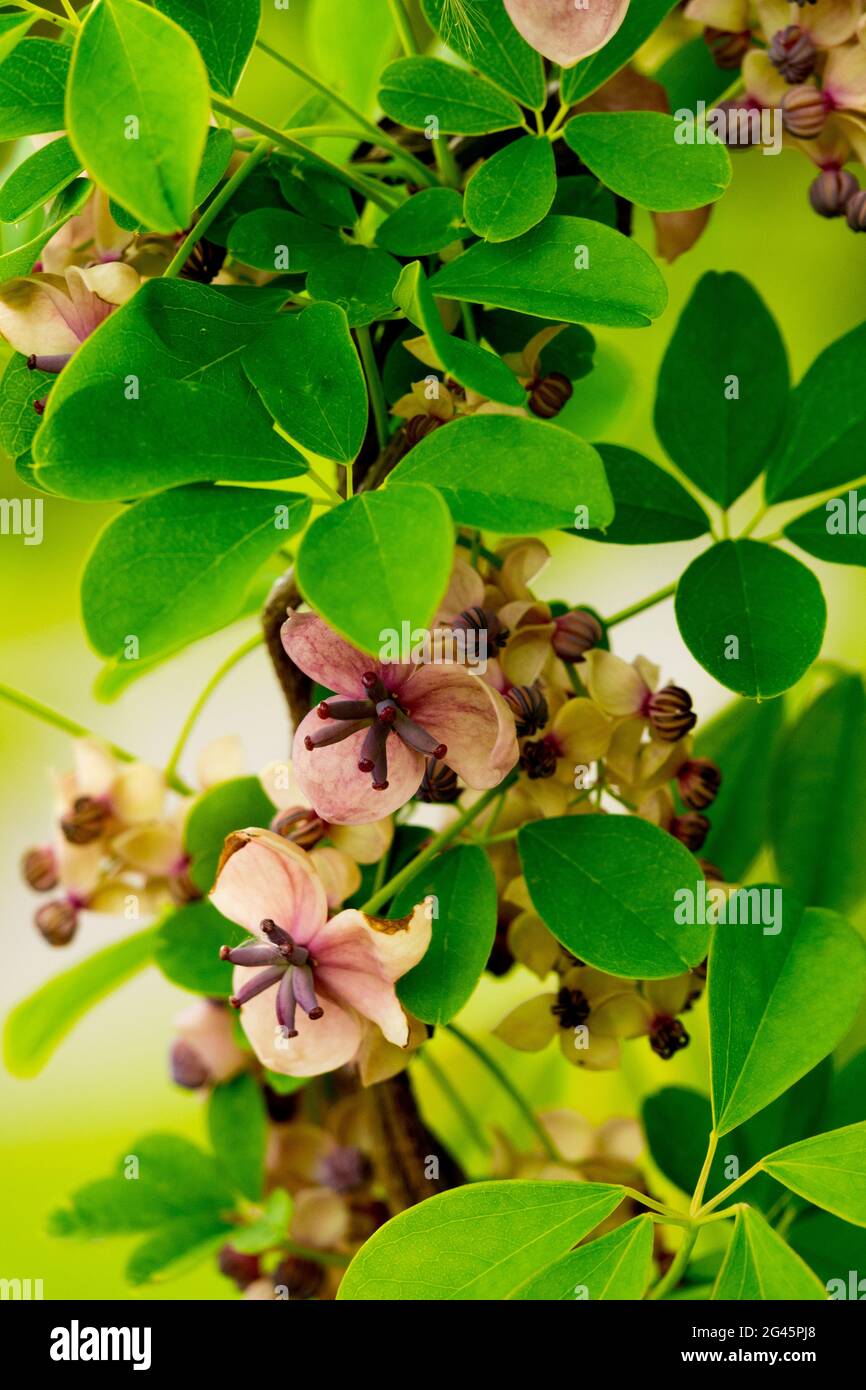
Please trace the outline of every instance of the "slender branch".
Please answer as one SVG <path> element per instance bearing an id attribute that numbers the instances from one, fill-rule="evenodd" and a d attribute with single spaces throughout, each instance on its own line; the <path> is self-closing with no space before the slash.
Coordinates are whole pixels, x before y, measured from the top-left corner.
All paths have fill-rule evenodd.
<path id="1" fill-rule="evenodd" d="M 695 1216 L 701 1207 L 705 1190 L 718 1144 L 718 1136 L 714 1129 L 710 1134 L 706 1156 L 690 1205 L 690 1215 Z"/>
<path id="2" fill-rule="evenodd" d="M 497 1081 L 501 1087 L 510 1097 L 541 1144 L 547 1157 L 557 1163 L 564 1163 L 563 1159 L 551 1138 L 520 1092 L 497 1062 L 473 1039 L 454 1023 L 445 1024 L 446 1030 L 454 1036 L 475 1056 Z"/>
<path id="3" fill-rule="evenodd" d="M 395 26 L 403 48 L 407 56 L 416 56 L 419 51 L 408 14 L 402 0 L 389 0 L 389 5 Z"/>
<path id="4" fill-rule="evenodd" d="M 464 828 L 478 817 L 494 798 L 500 794 L 503 783 L 484 793 L 469 809 L 464 812 L 448 827 L 433 838 L 424 849 L 365 903 L 360 910 L 367 914 L 373 914 L 407 884 L 412 881 L 426 864 L 451 843 Z"/>
<path id="5" fill-rule="evenodd" d="M 211 102 L 214 109 L 229 117 L 233 120 L 267 138 L 270 143 L 293 153 L 302 155 L 326 170 L 333 176 L 353 189 L 366 199 L 375 203 L 387 212 L 391 212 L 395 204 L 395 198 L 386 196 L 385 191 L 374 183 L 335 163 L 288 134 L 240 110 L 212 93 Z"/>
<path id="6" fill-rule="evenodd" d="M 605 627 L 609 628 L 627 620 L 665 600 L 675 594 L 677 587 L 676 581 L 646 598 L 616 613 L 604 622 Z"/>
<path id="7" fill-rule="evenodd" d="M 68 19 L 60 16 L 40 5 L 29 0 L 15 0 L 20 8 L 39 16 L 43 20 L 65 30 L 70 31 L 77 27 Z"/>
<path id="8" fill-rule="evenodd" d="M 760 1160 L 737 1179 L 730 1184 L 720 1193 L 700 1208 L 698 1215 L 702 1217 L 711 1212 L 727 1199 L 736 1191 L 743 1186 L 762 1170 L 762 1164 Z"/>
<path id="9" fill-rule="evenodd" d="M 62 5 L 65 12 L 71 22 L 76 28 L 81 26 L 81 20 L 70 0 L 61 0 Z"/>
<path id="10" fill-rule="evenodd" d="M 0 684 L 0 699 L 1 699 L 65 733 L 77 738 L 84 737 L 99 738 L 118 760 L 128 763 L 140 762 L 139 756 L 120 746 L 93 733 L 93 731 L 36 700 L 4 684 Z M 175 790 L 184 795 L 191 795 L 191 790 L 176 774 L 166 778 L 169 785 Z"/>
<path id="11" fill-rule="evenodd" d="M 470 537 L 462 535 L 457 535 L 457 544 L 476 553 L 481 556 L 489 563 L 498 569 L 503 567 L 503 561 L 502 557 L 491 551 L 479 543 L 475 537 Z"/>
<path id="12" fill-rule="evenodd" d="M 271 145 L 270 140 L 264 139 L 258 142 L 247 157 L 202 213 L 187 235 L 164 273 L 164 278 L 175 278 L 183 268 L 191 252 L 221 211 L 269 152 Z"/>
<path id="13" fill-rule="evenodd" d="M 202 690 L 192 707 L 181 729 L 167 765 L 165 775 L 167 780 L 171 779 L 176 773 L 177 766 L 189 736 L 202 710 L 215 689 L 229 671 L 247 654 L 261 645 L 264 640 L 263 634 L 256 633 L 226 658 Z"/>
<path id="14" fill-rule="evenodd" d="M 668 1271 L 648 1294 L 647 1298 L 652 1301 L 659 1300 L 678 1286 L 686 1270 L 700 1230 L 693 1224 L 685 1233 L 680 1247 Z"/>
<path id="15" fill-rule="evenodd" d="M 380 449 L 384 449 L 387 445 L 390 436 L 389 415 L 381 378 L 376 361 L 369 326 L 356 328 L 356 333 L 361 360 L 363 366 L 374 416 L 377 438 Z"/>

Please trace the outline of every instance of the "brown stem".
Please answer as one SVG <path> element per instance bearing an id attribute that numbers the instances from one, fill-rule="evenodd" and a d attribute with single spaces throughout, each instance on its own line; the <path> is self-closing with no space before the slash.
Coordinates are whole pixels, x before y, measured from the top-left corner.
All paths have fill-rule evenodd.
<path id="1" fill-rule="evenodd" d="M 295 728 L 309 711 L 311 704 L 312 682 L 289 658 L 282 644 L 280 633 L 289 609 L 297 606 L 302 601 L 292 570 L 291 568 L 275 582 L 262 612 L 262 624 L 266 643 L 271 662 L 287 703 L 292 724 Z"/>

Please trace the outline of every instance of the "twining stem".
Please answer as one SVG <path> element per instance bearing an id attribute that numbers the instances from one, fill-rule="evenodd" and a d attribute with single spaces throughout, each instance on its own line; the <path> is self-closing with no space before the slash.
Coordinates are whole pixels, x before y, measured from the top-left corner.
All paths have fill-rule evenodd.
<path id="1" fill-rule="evenodd" d="M 648 1299 L 652 1301 L 660 1300 L 669 1292 L 677 1287 L 687 1267 L 699 1233 L 699 1229 L 696 1225 L 692 1225 L 685 1231 L 682 1243 L 668 1271 L 647 1295 Z"/>
<path id="2" fill-rule="evenodd" d="M 408 15 L 402 0 L 389 0 L 389 5 L 396 30 L 405 53 L 409 56 L 417 55 L 418 48 Z"/>
<path id="3" fill-rule="evenodd" d="M 418 1059 L 427 1069 L 444 1096 L 446 1097 L 475 1144 L 483 1152 L 489 1152 L 492 1144 L 481 1127 L 475 1115 L 452 1084 L 446 1072 L 430 1054 L 429 1049 L 425 1047 L 418 1052 Z"/>
<path id="4" fill-rule="evenodd" d="M 72 24 L 76 27 L 80 27 L 81 20 L 70 0 L 61 0 L 62 5 L 65 12 Z"/>
<path id="5" fill-rule="evenodd" d="M 461 814 L 451 825 L 434 837 L 428 844 L 413 860 L 381 887 L 360 909 L 364 913 L 373 914 L 416 876 L 426 864 L 451 843 L 464 828 L 477 818 L 495 798 L 501 794 L 504 783 L 489 789 L 468 809 Z"/>
<path id="6" fill-rule="evenodd" d="M 454 1023 L 447 1023 L 444 1028 L 458 1039 L 485 1067 L 509 1096 L 539 1140 L 546 1155 L 555 1163 L 562 1163 L 564 1160 L 547 1132 L 524 1098 L 498 1063 L 473 1039 Z"/>
<path id="7" fill-rule="evenodd" d="M 257 39 L 255 46 L 328 98 L 330 103 L 339 107 L 352 117 L 375 144 L 393 152 L 406 169 L 411 171 L 414 180 L 429 185 L 435 185 L 436 181 L 430 170 L 409 152 L 404 150 L 398 141 L 383 131 L 359 109 L 302 65 L 280 53 L 261 39 Z"/>
<path id="8" fill-rule="evenodd" d="M 386 212 L 391 212 L 395 205 L 394 198 L 387 196 L 382 188 L 328 159 L 292 136 L 240 110 L 212 93 L 211 102 L 213 108 L 239 124 L 252 130 L 264 137 L 272 144 L 296 154 L 300 154 L 328 171 L 331 175 L 352 188 L 366 199 L 375 203 Z"/>
<path id="9" fill-rule="evenodd" d="M 738 1178 L 730 1184 L 720 1193 L 700 1208 L 698 1215 L 702 1217 L 711 1212 L 761 1171 L 761 1162 L 759 1161 Z"/>
<path id="10" fill-rule="evenodd" d="M 604 622 L 606 629 L 614 626 L 650 608 L 675 594 L 677 587 L 677 581 L 671 584 L 642 600 L 616 613 Z"/>
<path id="11" fill-rule="evenodd" d="M 457 544 L 471 551 L 475 554 L 482 556 L 485 560 L 496 568 L 503 568 L 503 558 L 481 545 L 479 536 L 476 532 L 476 536 L 470 537 L 462 535 L 457 535 Z"/>
<path id="12" fill-rule="evenodd" d="M 376 361 L 369 326 L 356 328 L 356 333 L 360 355 L 366 379 L 373 412 L 378 443 L 381 450 L 387 446 L 390 434 L 388 409 L 381 378 Z"/>
<path id="13" fill-rule="evenodd" d="M 710 1134 L 706 1156 L 690 1205 L 690 1215 L 695 1216 L 700 1209 L 717 1147 L 719 1137 L 714 1130 Z"/>
<path id="14" fill-rule="evenodd" d="M 243 162 L 202 213 L 187 235 L 164 273 L 164 278 L 174 278 L 179 274 L 195 246 L 203 236 L 223 208 L 268 153 L 272 143 L 267 139 L 261 139 L 255 146 Z"/>
<path id="15" fill-rule="evenodd" d="M 262 644 L 264 640 L 263 634 L 259 633 L 250 638 L 226 658 L 205 686 L 197 698 L 183 724 L 165 770 L 166 780 L 174 777 L 178 763 L 190 734 L 201 712 L 214 690 L 230 670 L 247 654 Z"/>
<path id="16" fill-rule="evenodd" d="M 406 56 L 416 56 L 419 50 L 403 0 L 389 0 L 389 5 L 402 48 Z M 435 161 L 442 182 L 456 188 L 459 183 L 459 170 L 447 142 L 437 137 L 432 142 Z"/>
<path id="17" fill-rule="evenodd" d="M 44 20 L 62 29 L 71 30 L 79 23 L 77 16 L 75 25 L 68 19 L 64 18 L 29 0 L 16 0 L 20 8 L 37 15 Z"/>
<path id="18" fill-rule="evenodd" d="M 118 760 L 129 763 L 134 763 L 140 761 L 137 755 L 124 748 L 95 734 L 91 730 L 25 694 L 0 683 L 0 698 L 46 723 L 74 737 L 98 737 Z M 167 779 L 169 785 L 175 790 L 184 795 L 191 795 L 191 790 L 179 777 L 175 775 Z"/>

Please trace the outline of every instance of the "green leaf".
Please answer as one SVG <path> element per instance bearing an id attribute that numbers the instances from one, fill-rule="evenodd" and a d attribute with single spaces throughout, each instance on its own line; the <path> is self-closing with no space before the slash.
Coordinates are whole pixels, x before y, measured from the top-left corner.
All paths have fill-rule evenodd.
<path id="1" fill-rule="evenodd" d="M 826 1301 L 826 1291 L 813 1273 L 757 1211 L 742 1206 L 737 1213 L 732 1239 L 712 1293 L 713 1301 Z"/>
<path id="2" fill-rule="evenodd" d="M 308 521 L 311 507 L 308 497 L 262 489 L 189 487 L 159 493 L 121 511 L 100 534 L 88 560 L 81 581 L 82 616 L 91 645 L 103 657 L 124 666 L 130 633 L 138 642 L 136 659 L 146 666 L 231 623 L 243 610 L 247 581 L 265 560 Z"/>
<path id="3" fill-rule="evenodd" d="M 866 1122 L 861 1122 L 792 1144 L 765 1157 L 762 1163 L 763 1169 L 791 1190 L 808 1201 L 855 1225 L 866 1226 Z"/>
<path id="4" fill-rule="evenodd" d="M 862 1049 L 834 1074 L 831 1083 L 826 1122 L 821 1128 L 841 1128 L 866 1120 L 866 1049 Z"/>
<path id="5" fill-rule="evenodd" d="M 155 232 L 170 233 L 189 225 L 194 207 L 195 183 L 205 145 L 210 109 L 206 68 L 192 39 L 170 19 L 136 0 L 103 0 L 90 9 L 77 37 L 67 92 L 66 124 L 71 142 L 91 176 L 114 198 Z"/>
<path id="6" fill-rule="evenodd" d="M 445 188 L 427 188 L 410 197 L 381 223 L 376 233 L 377 244 L 394 255 L 412 257 L 433 254 L 452 244 L 458 238 L 463 225 L 463 199 L 456 190 Z"/>
<path id="7" fill-rule="evenodd" d="M 702 33 L 698 32 L 692 40 L 679 45 L 661 65 L 653 70 L 653 79 L 666 90 L 669 110 L 679 117 L 683 112 L 692 115 L 699 109 L 698 102 L 703 101 L 708 111 L 714 107 L 730 85 L 728 70 L 719 67 Z"/>
<path id="8" fill-rule="evenodd" d="M 518 106 L 487 81 L 438 59 L 425 57 L 410 57 L 396 60 L 387 66 L 382 73 L 379 102 L 388 117 L 409 129 L 426 130 L 432 118 L 439 123 L 434 139 L 440 134 L 479 135 L 520 126 L 524 120 Z"/>
<path id="9" fill-rule="evenodd" d="M 855 1019 L 866 980 L 866 953 L 857 934 L 840 916 L 823 909 L 804 909 L 791 890 L 753 887 L 740 890 L 738 916 L 749 916 L 750 923 L 720 923 L 714 932 L 708 966 L 713 1108 L 717 1133 L 726 1134 L 772 1101 L 831 1052 Z"/>
<path id="10" fill-rule="evenodd" d="M 593 112 L 574 116 L 564 128 L 566 142 L 591 172 L 615 193 L 638 205 L 657 211 L 679 211 L 700 208 L 719 199 L 730 183 L 732 173 L 728 151 L 722 144 L 681 144 L 677 142 L 678 125 L 672 116 L 653 111 Z"/>
<path id="11" fill-rule="evenodd" d="M 268 827 L 275 810 L 257 777 L 248 776 L 224 781 L 211 788 L 196 801 L 187 819 L 184 837 L 185 848 L 191 860 L 189 872 L 194 884 L 204 893 L 210 891 L 215 881 L 218 862 L 227 836 L 238 829 L 249 827 Z"/>
<path id="12" fill-rule="evenodd" d="M 31 155 L 19 165 L 5 181 L 0 189 L 0 222 L 18 222 L 49 201 L 81 172 L 81 163 L 64 136 L 60 137 Z"/>
<path id="13" fill-rule="evenodd" d="M 866 488 L 848 490 L 845 495 L 831 499 L 788 523 L 784 528 L 784 535 L 800 548 L 815 557 L 832 563 L 866 566 Z"/>
<path id="14" fill-rule="evenodd" d="M 827 617 L 826 603 L 817 577 L 801 563 L 774 547 L 750 540 L 721 541 L 692 562 L 680 580 L 675 600 L 677 621 L 682 638 L 697 661 L 720 683 L 740 694 L 759 699 L 773 698 L 797 683 L 820 653 Z"/>
<path id="15" fill-rule="evenodd" d="M 243 1253 L 254 1254 L 263 1253 L 285 1243 L 292 1215 L 292 1200 L 284 1189 L 276 1189 L 269 1194 L 265 1202 L 262 1217 L 251 1224 L 240 1229 L 236 1227 L 231 1240 L 233 1248 Z M 303 1084 L 308 1078 L 282 1078 Z"/>
<path id="16" fill-rule="evenodd" d="M 307 272 L 327 253 L 340 245 L 338 234 L 334 229 L 311 221 L 285 209 L 264 207 L 245 213 L 234 222 L 228 235 L 228 249 L 235 259 L 259 269 L 295 273 Z"/>
<path id="17" fill-rule="evenodd" d="M 839 678 L 807 707 L 779 743 L 770 771 L 770 835 L 780 876 L 809 903 L 843 911 L 856 905 L 866 894 L 866 694 L 859 674 Z"/>
<path id="18" fill-rule="evenodd" d="M 710 814 L 711 828 L 701 854 L 709 861 L 720 866 L 728 882 L 739 882 L 767 840 L 768 827 L 771 750 L 782 727 L 785 713 L 783 700 L 760 702 L 737 700 L 699 730 L 695 742 L 695 756 L 712 760 L 722 771 L 722 784 Z"/>
<path id="19" fill-rule="evenodd" d="M 562 100 L 569 105 L 573 105 L 583 100 L 602 85 L 632 58 L 675 6 L 676 0 L 640 0 L 630 6 L 622 25 L 609 41 L 598 51 L 564 72 L 562 76 Z"/>
<path id="20" fill-rule="evenodd" d="M 443 268 L 431 280 L 431 290 L 438 296 L 515 310 L 553 321 L 602 324 L 614 327 L 645 327 L 662 313 L 667 303 L 667 288 L 653 260 L 630 239 L 596 221 L 551 215 L 523 236 L 506 244 L 478 243 Z"/>
<path id="21" fill-rule="evenodd" d="M 194 40 L 205 62 L 213 89 L 222 96 L 231 96 L 239 82 L 256 38 L 260 14 L 260 0 L 233 0 L 229 6 L 222 0 L 154 0 L 155 8 L 186 30 Z"/>
<path id="22" fill-rule="evenodd" d="M 29 30 L 38 20 L 38 14 L 13 13 L 0 15 L 0 65 L 6 60 L 14 49 L 27 34 Z"/>
<path id="23" fill-rule="evenodd" d="M 807 1209 L 788 1230 L 787 1238 L 791 1246 L 824 1283 L 831 1299 L 856 1299 L 861 1301 L 866 1293 L 866 1277 L 861 1273 L 866 1267 L 866 1236 L 861 1229 L 823 1212 Z"/>
<path id="24" fill-rule="evenodd" d="M 71 58 L 71 50 L 61 42 L 44 38 L 29 38 L 22 42 L 17 42 L 8 54 L 0 53 L 0 141 L 12 140 L 26 135 L 56 131 L 64 127 L 64 95 Z M 4 39 L 11 37 L 7 29 Z M 23 16 L 13 16 L 20 21 Z M 28 17 L 30 25 L 35 21 Z"/>
<path id="25" fill-rule="evenodd" d="M 279 316 L 265 333 L 247 348 L 241 361 L 247 374 L 281 428 L 302 448 L 344 464 L 352 463 L 360 450 L 367 430 L 368 398 L 364 375 L 343 310 L 334 304 L 318 303 L 298 314 Z"/>
<path id="26" fill-rule="evenodd" d="M 613 504 L 600 457 L 588 443 L 554 425 L 535 420 L 490 414 L 463 417 L 426 436 L 395 469 L 388 483 L 434 483 L 446 500 L 457 523 L 486 528 L 502 534 L 520 534 L 529 529 L 542 530 L 575 525 L 577 507 L 586 507 L 589 526 L 606 527 L 613 518 Z"/>
<path id="27" fill-rule="evenodd" d="M 209 1099 L 207 1116 L 210 1140 L 217 1162 L 232 1186 L 250 1201 L 259 1201 L 262 1196 L 266 1139 L 266 1112 L 261 1088 L 251 1074 L 243 1073 L 213 1088 Z"/>
<path id="28" fill-rule="evenodd" d="M 499 0 L 472 0 L 467 24 L 463 24 L 455 18 L 453 5 L 447 0 L 422 0 L 424 12 L 431 25 L 447 45 L 467 63 L 521 103 L 539 111 L 546 105 L 546 86 L 543 62 L 540 56 L 516 30 Z"/>
<path id="29" fill-rule="evenodd" d="M 789 398 L 789 375 L 786 351 L 775 321 L 750 283 L 737 273 L 707 273 L 701 278 L 680 319 L 661 366 L 655 412 L 655 429 L 668 454 L 692 482 L 722 507 L 728 508 L 758 477 L 784 428 Z"/>
<path id="30" fill-rule="evenodd" d="M 195 206 L 200 207 L 220 181 L 226 170 L 235 148 L 233 134 L 226 129 L 210 127 L 208 131 L 206 145 L 196 180 L 194 195 Z M 138 218 L 114 200 L 109 199 L 110 211 L 116 222 L 125 230 L 136 232 L 147 232 L 147 227 Z"/>
<path id="31" fill-rule="evenodd" d="M 340 243 L 315 260 L 306 282 L 307 293 L 313 300 L 330 302 L 344 309 L 351 327 L 367 326 L 393 310 L 393 295 L 401 270 L 400 263 L 386 252 L 376 248 Z"/>
<path id="32" fill-rule="evenodd" d="M 218 958 L 221 945 L 237 946 L 248 934 L 224 918 L 210 902 L 204 899 L 186 905 L 170 915 L 157 929 L 154 953 L 155 962 L 169 980 L 180 987 L 212 998 L 229 998 L 233 992 L 231 967 Z"/>
<path id="33" fill-rule="evenodd" d="M 862 324 L 830 345 L 812 364 L 792 394 L 787 434 L 768 466 L 765 490 L 768 502 L 773 504 L 830 489 L 863 475 L 862 440 L 866 414 L 866 400 L 862 388 L 866 364 L 866 324 Z"/>
<path id="34" fill-rule="evenodd" d="M 297 579 L 304 598 L 333 627 L 358 648 L 374 654 L 380 650 L 383 630 L 401 631 L 405 621 L 412 630 L 428 627 L 447 587 L 452 565 L 453 525 L 444 500 L 431 486 L 390 486 L 383 491 L 362 494 L 316 518 L 304 536 L 297 558 Z"/>
<path id="35" fill-rule="evenodd" d="M 40 1072 L 64 1037 L 89 1009 L 139 971 L 152 960 L 155 938 L 154 929 L 150 927 L 107 947 L 50 980 L 13 1008 L 7 1019 L 4 1037 L 4 1054 L 7 1067 L 16 1077 L 32 1077 Z"/>
<path id="36" fill-rule="evenodd" d="M 158 1276 L 163 1280 L 178 1276 L 217 1251 L 230 1237 L 237 1228 L 235 1224 L 224 1219 L 217 1213 L 182 1218 L 162 1228 L 135 1249 L 127 1262 L 125 1273 L 131 1285 L 136 1286 L 155 1280 Z"/>
<path id="37" fill-rule="evenodd" d="M 470 179 L 465 192 L 465 218 L 472 231 L 489 242 L 505 242 L 520 236 L 541 221 L 550 210 L 557 190 L 556 169 L 552 146 L 547 138 L 528 135 L 519 138 L 487 159 Z"/>
<path id="38" fill-rule="evenodd" d="M 700 506 L 673 476 L 644 456 L 630 449 L 611 444 L 596 444 L 595 448 L 602 459 L 615 504 L 615 516 L 604 532 L 578 532 L 590 540 L 622 545 L 646 545 L 693 539 L 707 533 L 710 525 L 709 518 Z"/>
<path id="39" fill-rule="evenodd" d="M 514 406 L 523 406 L 526 400 L 526 391 L 506 364 L 493 352 L 454 336 L 446 331 L 420 263 L 416 261 L 404 268 L 394 291 L 394 303 L 403 310 L 409 320 L 425 333 L 437 357 L 440 368 L 463 386 L 495 401 Z"/>
<path id="40" fill-rule="evenodd" d="M 61 191 L 44 215 L 43 225 L 39 232 L 24 244 L 0 256 L 0 284 L 15 277 L 29 275 L 47 243 L 71 218 L 79 214 L 93 192 L 93 185 L 86 179 L 76 179 Z"/>
<path id="41" fill-rule="evenodd" d="M 82 500 L 136 498 L 155 490 L 224 479 L 257 482 L 299 476 L 308 470 L 306 460 L 273 429 L 269 415 L 253 395 L 244 411 L 238 411 L 238 401 L 210 384 L 187 381 L 158 380 L 143 383 L 138 398 L 126 396 L 122 382 L 101 383 L 78 391 L 58 412 L 48 412 L 33 446 L 38 478 L 57 494 Z"/>
<path id="42" fill-rule="evenodd" d="M 693 856 L 676 840 L 646 821 L 625 816 L 596 817 L 558 817 L 523 826 L 517 841 L 529 893 L 535 908 L 558 940 L 579 959 L 603 971 L 629 979 L 671 978 L 705 959 L 709 929 L 706 924 L 681 924 L 674 919 L 678 893 L 687 888 L 694 894 L 702 874 Z"/>
<path id="43" fill-rule="evenodd" d="M 275 156 L 268 163 L 277 178 L 281 192 L 287 203 L 304 217 L 328 227 L 351 228 L 357 220 L 357 212 L 350 189 L 312 159 L 304 157 L 294 158 Z"/>
<path id="44" fill-rule="evenodd" d="M 358 1252 L 343 1279 L 337 1298 L 341 1300 L 383 1300 L 487 1301 L 507 1298 L 531 1277 L 586 1236 L 619 1206 L 625 1193 L 621 1187 L 595 1183 L 536 1182 L 511 1180 L 478 1183 L 439 1194 L 396 1216 L 377 1231 Z"/>
<path id="45" fill-rule="evenodd" d="M 27 368 L 27 358 L 21 354 L 15 353 L 8 361 L 0 387 L 0 448 L 12 458 L 17 459 L 28 450 L 41 421 L 34 407 L 34 402 L 45 396 L 56 380 L 55 375 Z"/>
<path id="46" fill-rule="evenodd" d="M 422 960 L 398 982 L 397 993 L 404 1007 L 426 1024 L 441 1025 L 452 1019 L 469 999 L 488 961 L 496 932 L 497 910 L 496 881 L 488 858 L 482 847 L 467 845 L 439 856 L 398 895 L 388 911 L 392 917 L 409 916 L 416 904 L 431 896 L 435 899 L 432 922 L 432 940 Z"/>
<path id="47" fill-rule="evenodd" d="M 642 1299 L 650 1281 L 653 1265 L 653 1222 L 650 1214 L 643 1214 L 565 1256 L 519 1289 L 512 1297 L 521 1300 L 544 1301 L 636 1301 Z"/>

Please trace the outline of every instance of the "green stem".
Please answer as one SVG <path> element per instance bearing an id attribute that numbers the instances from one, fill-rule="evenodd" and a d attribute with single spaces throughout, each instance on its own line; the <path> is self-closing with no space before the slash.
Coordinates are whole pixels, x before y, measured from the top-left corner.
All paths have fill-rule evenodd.
<path id="1" fill-rule="evenodd" d="M 416 56 L 419 50 L 403 0 L 389 0 L 392 16 L 404 53 L 408 56 Z M 437 138 L 432 141 L 435 161 L 442 182 L 455 188 L 459 183 L 459 170 L 446 140 Z"/>
<path id="2" fill-rule="evenodd" d="M 398 141 L 383 131 L 359 109 L 303 66 L 274 49 L 262 39 L 256 39 L 256 46 L 274 60 L 298 76 L 309 85 L 327 97 L 332 104 L 339 107 L 352 117 L 369 137 L 379 146 L 393 152 L 404 166 L 412 172 L 414 179 L 428 185 L 435 185 L 436 181 L 429 169 L 410 153 L 404 150 Z"/>
<path id="3" fill-rule="evenodd" d="M 481 556 L 489 563 L 498 569 L 503 567 L 503 562 L 502 558 L 482 545 L 476 537 L 470 537 L 462 535 L 457 535 L 457 544 Z"/>
<path id="4" fill-rule="evenodd" d="M 766 515 L 770 508 L 769 504 L 764 502 L 745 528 L 740 534 L 739 539 L 744 539 L 750 536 Z"/>
<path id="5" fill-rule="evenodd" d="M 718 1144 L 718 1136 L 714 1130 L 709 1135 L 707 1151 L 703 1166 L 696 1185 L 690 1206 L 690 1215 L 695 1216 L 701 1207 L 705 1190 Z"/>
<path id="6" fill-rule="evenodd" d="M 329 484 L 309 465 L 307 475 L 323 492 L 332 506 L 341 505 L 344 500 L 334 488 Z"/>
<path id="7" fill-rule="evenodd" d="M 652 607 L 670 597 L 676 592 L 678 582 L 674 582 L 646 598 L 616 613 L 604 622 L 606 629 L 614 626 Z"/>
<path id="8" fill-rule="evenodd" d="M 366 199 L 375 203 L 385 211 L 391 213 L 395 204 L 394 198 L 386 196 L 384 190 L 323 156 L 290 135 L 238 109 L 212 93 L 211 102 L 214 109 L 229 117 L 233 120 L 267 138 L 270 143 L 293 153 L 302 155 L 326 170 L 334 177 L 353 189 Z"/>
<path id="9" fill-rule="evenodd" d="M 280 1248 L 297 1257 L 325 1266 L 344 1268 L 350 1263 L 351 1256 L 334 1251 L 327 1251 L 306 1247 L 290 1241 L 281 1242 Z"/>
<path id="10" fill-rule="evenodd" d="M 451 843 L 464 828 L 478 817 L 481 813 L 503 790 L 503 783 L 484 793 L 471 807 L 460 815 L 451 825 L 434 837 L 424 849 L 407 865 L 379 889 L 360 909 L 364 914 L 373 914 L 407 884 L 412 881 L 426 864 Z"/>
<path id="11" fill-rule="evenodd" d="M 380 449 L 384 449 L 388 443 L 390 435 L 388 409 L 372 343 L 370 328 L 366 326 L 355 329 L 360 355 L 365 374 L 375 422 L 377 438 Z"/>
<path id="12" fill-rule="evenodd" d="M 461 301 L 460 306 L 461 318 L 464 330 L 464 334 L 468 342 L 478 345 L 478 336 L 472 311 L 471 305 L 465 301 Z"/>
<path id="13" fill-rule="evenodd" d="M 557 1164 L 564 1161 L 550 1137 L 520 1092 L 497 1062 L 473 1039 L 454 1023 L 447 1023 L 444 1028 L 458 1039 L 485 1067 L 509 1096 L 538 1139 L 547 1157 Z"/>
<path id="14" fill-rule="evenodd" d="M 60 28 L 71 31 L 76 27 L 69 19 L 64 18 L 29 0 L 15 0 L 21 9 L 36 14 L 42 19 Z"/>
<path id="15" fill-rule="evenodd" d="M 698 1215 L 702 1217 L 711 1212 L 761 1171 L 761 1162 L 759 1161 L 750 1168 L 715 1197 L 701 1207 Z"/>
<path id="16" fill-rule="evenodd" d="M 226 658 L 202 690 L 192 707 L 181 729 L 167 765 L 165 773 L 167 781 L 175 776 L 177 766 L 189 736 L 202 710 L 215 689 L 229 671 L 247 654 L 261 645 L 264 639 L 262 634 L 256 634 L 245 642 Z"/>
<path id="17" fill-rule="evenodd" d="M 452 1084 L 446 1072 L 431 1056 L 427 1047 L 418 1052 L 418 1059 L 428 1070 L 443 1094 L 448 1100 L 464 1127 L 471 1136 L 474 1143 L 483 1152 L 490 1152 L 491 1142 L 485 1134 L 475 1115 Z"/>
<path id="18" fill-rule="evenodd" d="M 73 26 L 77 28 L 80 27 L 82 22 L 70 0 L 61 0 L 62 5 L 65 12 Z"/>
<path id="19" fill-rule="evenodd" d="M 0 698 L 31 715 L 71 736 L 78 738 L 82 737 L 99 738 L 108 748 L 115 757 L 126 763 L 134 763 L 140 761 L 137 755 L 122 747 L 95 734 L 86 727 L 21 692 L 0 683 Z M 173 789 L 184 795 L 192 795 L 191 790 L 177 775 L 166 779 Z"/>
<path id="20" fill-rule="evenodd" d="M 271 147 L 271 141 L 264 139 L 259 141 L 244 161 L 216 195 L 191 229 L 164 273 L 164 278 L 175 278 L 183 268 L 192 250 L 208 229 L 223 208 L 268 153 Z"/>
<path id="21" fill-rule="evenodd" d="M 680 1282 L 686 1270 L 697 1239 L 699 1228 L 693 1224 L 685 1233 L 680 1248 L 667 1273 L 647 1295 L 648 1300 L 656 1301 L 662 1299 L 668 1293 L 674 1290 Z"/>
<path id="22" fill-rule="evenodd" d="M 407 56 L 414 56 L 418 54 L 418 48 L 408 15 L 402 0 L 388 0 L 394 23 L 404 51 Z"/>
<path id="23" fill-rule="evenodd" d="M 510 842 L 516 839 L 518 834 L 518 830 L 515 829 L 484 837 L 477 838 L 475 843 L 482 847 Z"/>

